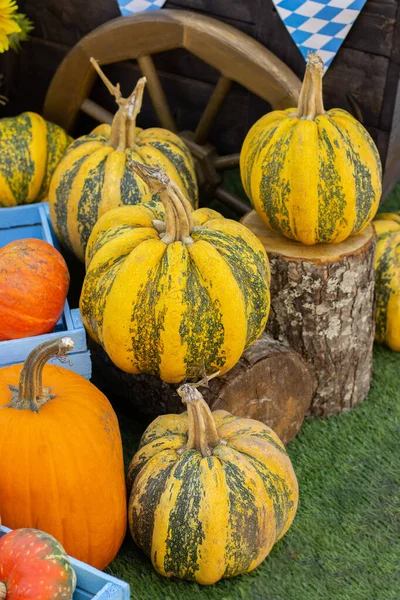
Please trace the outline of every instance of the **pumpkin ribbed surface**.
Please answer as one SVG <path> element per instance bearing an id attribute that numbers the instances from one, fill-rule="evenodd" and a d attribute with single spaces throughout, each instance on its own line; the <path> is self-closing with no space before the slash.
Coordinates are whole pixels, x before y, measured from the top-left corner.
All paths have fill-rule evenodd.
<path id="1" fill-rule="evenodd" d="M 322 75 L 318 60 L 309 62 L 300 98 L 299 107 L 270 113 L 261 118 L 249 131 L 242 147 L 240 159 L 241 178 L 244 188 L 256 211 L 270 229 L 305 244 L 340 242 L 361 231 L 373 218 L 378 208 L 381 192 L 381 164 L 377 149 L 372 139 L 364 127 L 346 111 L 339 109 L 324 111 L 322 103 Z"/>
<path id="2" fill-rule="evenodd" d="M 269 427 L 255 420 L 236 417 L 221 409 L 212 413 L 202 399 L 202 405 L 192 414 L 193 407 L 188 403 L 188 414 L 159 416 L 145 431 L 138 451 L 131 463 L 128 474 L 129 514 L 130 530 L 135 541 L 151 559 L 156 571 L 165 576 L 174 576 L 204 584 L 212 584 L 222 578 L 231 577 L 251 571 L 261 563 L 275 544 L 286 532 L 294 519 L 298 500 L 298 485 L 291 463 L 279 438 Z"/>
<path id="3" fill-rule="evenodd" d="M 0 119 L 0 152 L 1 156 L 0 169 L 0 207 L 17 205 L 44 200 L 47 195 L 51 177 L 68 145 L 72 140 L 61 127 L 44 120 L 38 113 L 26 112 L 16 117 Z"/>
<path id="4" fill-rule="evenodd" d="M 61 242 L 82 261 L 84 261 L 86 245 L 92 230 L 98 218 L 111 209 L 123 205 L 134 205 L 140 203 L 148 188 L 141 178 L 126 166 L 131 159 L 162 168 L 175 183 L 183 189 L 193 206 L 197 206 L 198 194 L 196 178 L 193 160 L 184 142 L 175 134 L 165 129 L 155 128 L 144 130 L 136 127 L 136 114 L 140 109 L 145 79 L 141 80 L 129 99 L 120 98 L 112 85 L 106 80 L 110 91 L 118 98 L 119 108 L 112 125 L 100 125 L 90 134 L 77 139 L 69 148 L 65 157 L 61 162 L 55 173 L 50 186 L 49 199 L 51 221 Z"/>
<path id="5" fill-rule="evenodd" d="M 376 314 L 376 331 L 375 335 L 377 342 L 385 344 L 395 351 L 400 351 L 400 213 L 383 213 L 378 215 L 374 222 L 375 229 L 377 234 L 377 246 L 375 264 Z"/>
<path id="6" fill-rule="evenodd" d="M 0 249 L 0 340 L 5 340 L 23 338 L 51 332 L 54 328 L 63 311 L 68 290 L 70 278 L 67 266 L 61 254 L 51 245 L 43 240 L 27 238 L 13 241 Z"/>
<path id="7" fill-rule="evenodd" d="M 126 498 L 122 446 L 117 417 L 106 397 L 88 381 L 77 374 L 58 365 L 44 365 L 45 360 L 62 354 L 63 343 L 70 352 L 74 344 L 68 337 L 41 344 L 26 359 L 25 364 L 0 368 L 0 500 L 2 523 L 11 529 L 33 527 L 53 535 L 71 556 L 102 569 L 114 559 L 122 543 L 126 529 Z"/>
<path id="8" fill-rule="evenodd" d="M 200 209 L 192 213 L 193 227 L 188 244 L 178 239 L 167 244 L 156 229 L 157 222 L 164 224 L 165 214 L 162 202 L 154 201 L 139 206 L 114 209 L 100 219 L 93 230 L 87 249 L 87 271 L 83 286 L 80 305 L 83 321 L 90 335 L 103 346 L 113 362 L 124 371 L 131 373 L 148 373 L 160 376 L 166 382 L 180 382 L 186 377 L 196 377 L 204 373 L 218 370 L 222 373 L 230 369 L 237 361 L 246 347 L 255 341 L 263 331 L 269 313 L 269 266 L 264 247 L 249 230 L 237 222 L 226 219 L 211 209 Z"/>

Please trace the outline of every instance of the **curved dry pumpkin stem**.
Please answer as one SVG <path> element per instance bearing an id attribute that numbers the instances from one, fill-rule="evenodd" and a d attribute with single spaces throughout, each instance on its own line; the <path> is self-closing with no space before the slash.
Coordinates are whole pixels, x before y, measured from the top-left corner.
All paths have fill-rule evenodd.
<path id="1" fill-rule="evenodd" d="M 189 245 L 195 243 L 191 237 L 191 233 L 193 229 L 192 210 L 190 203 L 184 195 L 178 185 L 169 179 L 169 178 L 161 169 L 153 167 L 132 160 L 128 163 L 133 169 L 143 180 L 147 185 L 151 194 L 159 194 L 165 209 L 165 231 L 162 235 L 162 241 L 168 244 L 177 241 L 181 241 Z"/>
<path id="2" fill-rule="evenodd" d="M 3 408 L 14 408 L 20 410 L 29 410 L 37 412 L 41 406 L 49 400 L 53 398 L 50 388 L 44 388 L 42 384 L 42 375 L 44 366 L 50 358 L 56 357 L 62 360 L 74 346 L 74 341 L 68 337 L 63 337 L 43 343 L 36 347 L 27 357 L 22 368 L 18 387 L 10 386 L 13 393 L 12 401 L 8 404 L 3 406 Z"/>
<path id="3" fill-rule="evenodd" d="M 136 140 L 136 119 L 141 109 L 144 90 L 147 81 L 145 77 L 140 78 L 133 91 L 128 98 L 123 98 L 120 89 L 119 82 L 115 87 L 110 81 L 104 73 L 96 60 L 92 57 L 90 61 L 107 88 L 110 94 L 114 96 L 119 107 L 113 119 L 110 136 L 109 144 L 117 150 L 122 151 L 133 148 Z"/>
<path id="4" fill-rule="evenodd" d="M 322 80 L 324 69 L 324 64 L 321 58 L 316 53 L 310 52 L 308 54 L 306 70 L 299 98 L 298 108 L 296 112 L 291 114 L 291 116 L 306 120 L 314 120 L 317 116 L 325 114 L 323 102 L 322 84 Z"/>
<path id="5" fill-rule="evenodd" d="M 211 456 L 213 450 L 221 441 L 210 409 L 197 387 L 205 384 L 203 380 L 197 384 L 185 384 L 176 389 L 178 393 L 187 407 L 188 417 L 188 439 L 186 445 L 178 451 L 181 453 L 187 450 L 194 449 L 200 451 L 204 457 Z"/>
<path id="6" fill-rule="evenodd" d="M 1 582 L 0 583 L 0 600 L 5 600 L 7 596 L 7 588 L 5 583 Z"/>

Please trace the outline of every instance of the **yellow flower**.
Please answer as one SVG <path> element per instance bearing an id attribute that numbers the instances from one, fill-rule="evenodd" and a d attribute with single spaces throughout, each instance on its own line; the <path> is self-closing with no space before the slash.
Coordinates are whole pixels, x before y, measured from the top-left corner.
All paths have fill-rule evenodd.
<path id="1" fill-rule="evenodd" d="M 21 32 L 21 29 L 14 19 L 15 13 L 18 9 L 15 0 L 0 0 L 0 53 L 1 53 L 9 49 L 9 42 L 8 35 Z"/>

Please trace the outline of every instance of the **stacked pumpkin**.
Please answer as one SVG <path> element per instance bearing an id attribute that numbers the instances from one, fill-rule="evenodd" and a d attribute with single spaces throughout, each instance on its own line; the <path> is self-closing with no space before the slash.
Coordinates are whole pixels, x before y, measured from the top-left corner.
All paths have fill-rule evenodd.
<path id="1" fill-rule="evenodd" d="M 264 329 L 269 309 L 269 264 L 263 245 L 243 226 L 210 209 L 197 209 L 197 189 L 192 158 L 184 143 L 172 133 L 161 129 L 140 130 L 135 123 L 141 104 L 145 80 L 141 79 L 129 98 L 122 98 L 118 87 L 113 86 L 93 60 L 93 64 L 119 105 L 111 127 L 103 125 L 69 145 L 54 174 L 49 194 L 52 222 L 64 246 L 86 261 L 87 272 L 79 305 L 88 333 L 101 344 L 117 366 L 131 373 L 152 373 L 171 383 L 215 372 L 220 375 L 230 369 Z M 298 491 L 296 478 L 282 443 L 273 431 L 257 421 L 237 418 L 224 411 L 211 412 L 198 390 L 204 382 L 180 386 L 179 390 L 188 413 L 163 416 L 147 428 L 128 474 L 129 522 L 134 539 L 152 559 L 155 569 L 165 576 L 175 576 L 207 584 L 255 569 L 289 527 L 297 509 Z M 22 365 L 0 369 L 0 429 L 8 440 L 1 458 L 0 504 L 5 523 L 10 527 L 37 527 L 53 536 L 74 556 L 102 569 L 114 558 L 121 544 L 126 528 L 126 498 L 120 433 L 116 417 L 107 399 L 86 380 L 62 368 L 44 364 L 53 356 L 63 359 L 73 346 L 71 338 L 62 338 L 39 344 Z M 70 598 L 75 583 L 54 540 L 53 556 L 60 556 L 59 598 Z M 3 538 L 3 548 L 23 553 L 37 534 L 28 530 L 24 537 L 17 531 Z M 20 253 L 40 251 L 39 241 L 25 240 L 3 251 L 3 262 Z M 14 326 L 21 336 L 31 334 L 29 300 L 37 301 L 40 288 L 21 294 L 28 299 L 24 324 Z M 42 542 L 40 559 L 52 544 L 46 534 L 38 534 Z M 10 583 L 10 570 L 0 568 L 0 582 Z M 14 289 L 2 299 L 12 311 Z M 57 285 L 54 272 L 44 274 Z M 69 284 L 65 277 L 63 302 Z M 18 443 L 18 456 L 10 455 Z M 46 298 L 39 304 L 50 307 Z M 29 444 L 29 453 L 20 447 Z"/>
<path id="2" fill-rule="evenodd" d="M 243 144 L 240 159 L 241 177 L 244 188 L 256 211 L 268 228 L 286 237 L 308 245 L 320 243 L 338 243 L 364 230 L 376 214 L 380 202 L 382 169 L 377 148 L 365 128 L 347 112 L 341 109 L 324 110 L 322 92 L 323 63 L 316 54 L 310 52 L 297 108 L 271 112 L 260 119 L 250 130 Z M 376 326 L 376 341 L 386 344 L 394 350 L 400 350 L 400 327 L 398 235 L 398 214 L 378 215 L 374 223 L 378 237 L 375 280 L 377 299 Z"/>
<path id="3" fill-rule="evenodd" d="M 381 164 L 377 148 L 365 128 L 345 110 L 335 108 L 325 112 L 322 93 L 323 62 L 317 54 L 309 52 L 306 71 L 300 94 L 298 107 L 268 113 L 253 125 L 244 142 L 240 157 L 241 178 L 244 188 L 255 209 L 268 228 L 289 238 L 307 245 L 319 243 L 338 243 L 362 231 L 372 220 L 378 208 L 381 194 Z"/>

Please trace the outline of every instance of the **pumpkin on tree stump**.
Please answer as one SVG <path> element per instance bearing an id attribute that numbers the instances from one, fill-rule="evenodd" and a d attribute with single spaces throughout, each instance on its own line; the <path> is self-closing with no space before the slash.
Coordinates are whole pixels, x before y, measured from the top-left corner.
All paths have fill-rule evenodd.
<path id="1" fill-rule="evenodd" d="M 373 219 L 380 201 L 382 169 L 379 154 L 374 142 L 364 127 L 346 111 L 341 109 L 324 110 L 322 91 L 323 62 L 317 54 L 309 53 L 306 71 L 300 94 L 298 107 L 268 113 L 253 125 L 246 137 L 240 155 L 241 178 L 246 193 L 260 217 L 271 230 L 307 245 L 319 243 L 338 243 L 363 230 Z"/>

